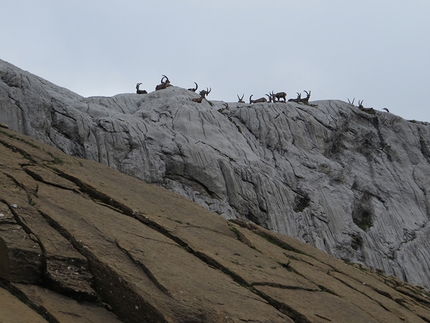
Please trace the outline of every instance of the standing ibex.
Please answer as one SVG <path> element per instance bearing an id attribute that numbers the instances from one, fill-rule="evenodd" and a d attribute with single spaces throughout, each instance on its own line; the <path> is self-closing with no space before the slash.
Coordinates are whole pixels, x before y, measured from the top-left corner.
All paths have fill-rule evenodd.
<path id="1" fill-rule="evenodd" d="M 136 86 L 136 93 L 139 94 L 147 94 L 148 92 L 146 90 L 142 90 L 141 91 L 140 86 L 142 83 L 137 83 Z"/>
<path id="2" fill-rule="evenodd" d="M 195 82 L 194 82 L 196 86 L 195 88 L 190 88 L 187 90 L 194 92 L 196 92 L 198 88 L 198 84 Z"/>
<path id="3" fill-rule="evenodd" d="M 264 97 L 258 98 L 260 99 L 252 100 L 252 98 L 253 94 L 252 94 L 249 99 L 249 103 L 251 104 L 256 103 L 262 103 L 267 102 L 267 99 Z"/>
<path id="4" fill-rule="evenodd" d="M 239 97 L 239 95 L 237 95 L 238 99 L 238 103 L 245 103 L 244 99 L 243 101 L 244 95 L 243 93 L 242 97 Z"/>
<path id="5" fill-rule="evenodd" d="M 272 90 L 272 94 L 273 100 L 274 102 L 279 101 L 277 102 L 281 101 L 281 98 L 285 103 L 286 101 L 287 93 L 283 92 L 279 92 L 275 94 L 274 94 Z"/>
<path id="6" fill-rule="evenodd" d="M 157 85 L 155 89 L 156 91 L 159 90 L 165 89 L 170 86 L 171 86 L 170 81 L 167 76 L 163 75 L 162 76 L 160 83 L 162 84 Z"/>

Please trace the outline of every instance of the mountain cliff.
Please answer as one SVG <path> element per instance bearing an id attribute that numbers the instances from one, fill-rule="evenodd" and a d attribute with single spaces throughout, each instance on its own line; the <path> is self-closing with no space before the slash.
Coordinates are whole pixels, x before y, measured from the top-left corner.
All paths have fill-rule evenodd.
<path id="1" fill-rule="evenodd" d="M 199 95 L 176 86 L 142 95 L 131 93 L 108 97 L 85 98 L 0 60 L 0 120 L 12 129 L 54 146 L 71 155 L 93 160 L 150 183 L 158 184 L 195 202 L 227 219 L 250 220 L 271 230 L 302 240 L 340 259 L 365 265 L 430 289 L 430 229 L 429 222 L 430 124 L 407 121 L 395 115 L 379 111 L 364 111 L 355 106 L 339 100 L 314 101 L 309 104 L 286 102 L 249 104 L 212 101 L 192 102 Z"/>

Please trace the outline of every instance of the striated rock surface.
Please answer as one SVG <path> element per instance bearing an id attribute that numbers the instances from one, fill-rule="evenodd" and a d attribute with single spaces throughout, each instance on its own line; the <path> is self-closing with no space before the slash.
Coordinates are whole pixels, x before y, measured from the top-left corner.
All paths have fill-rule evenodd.
<path id="1" fill-rule="evenodd" d="M 52 147 L 7 129 L 0 129 L 0 322 L 93 322 L 98 323 L 133 322 L 300 322 L 430 322 L 430 294 L 423 289 L 371 270 L 336 259 L 310 245 L 241 220 L 227 220 L 178 195 L 158 186 L 149 184 L 92 161 L 71 157 Z"/>
<path id="2" fill-rule="evenodd" d="M 250 220 L 269 229 L 305 241 L 338 258 L 362 264 L 430 289 L 430 194 L 430 125 L 422 122 L 410 122 L 392 114 L 378 111 L 367 113 L 345 102 L 333 100 L 315 101 L 310 105 L 291 103 L 240 104 L 215 101 L 191 102 L 199 95 L 175 86 L 145 95 L 123 94 L 112 97 L 98 97 L 84 98 L 0 60 L 0 120 L 10 128 L 57 147 L 67 154 L 93 160 L 150 183 L 155 183 L 171 190 L 228 219 Z"/>

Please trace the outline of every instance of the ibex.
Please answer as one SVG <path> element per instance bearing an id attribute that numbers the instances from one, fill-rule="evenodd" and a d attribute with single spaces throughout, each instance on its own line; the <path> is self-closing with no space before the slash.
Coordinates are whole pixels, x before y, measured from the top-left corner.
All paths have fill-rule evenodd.
<path id="1" fill-rule="evenodd" d="M 209 95 L 210 91 L 211 93 L 211 89 L 210 87 L 209 91 L 207 87 L 206 90 L 202 90 L 199 92 L 200 96 L 204 98 Z"/>
<path id="2" fill-rule="evenodd" d="M 165 89 L 170 86 L 171 86 L 170 81 L 167 76 L 163 75 L 162 76 L 160 83 L 162 84 L 157 85 L 155 89 L 156 91 L 160 90 Z"/>
<path id="3" fill-rule="evenodd" d="M 239 95 L 237 95 L 238 99 L 238 103 L 245 103 L 244 99 L 243 101 L 244 95 L 243 93 L 242 97 L 239 97 Z"/>
<path id="4" fill-rule="evenodd" d="M 271 93 L 265 94 L 268 98 L 268 102 L 271 103 L 273 99 L 273 102 L 275 102 L 275 100 L 274 95 L 272 90 L 272 92 Z"/>
<path id="5" fill-rule="evenodd" d="M 202 103 L 203 99 L 205 99 L 205 97 L 203 96 L 200 97 L 191 99 L 193 102 Z"/>
<path id="6" fill-rule="evenodd" d="M 359 100 L 358 103 L 359 104 L 358 107 L 360 110 L 370 114 L 375 114 L 375 110 L 372 108 L 365 108 L 363 105 L 363 101 L 365 100 Z"/>
<path id="7" fill-rule="evenodd" d="M 211 91 L 211 89 L 206 88 L 206 90 L 202 90 L 199 92 L 200 96 L 201 97 L 195 98 L 192 99 L 193 102 L 202 103 L 203 99 L 206 99 L 206 97 Z"/>
<path id="8" fill-rule="evenodd" d="M 309 92 L 305 90 L 304 91 L 306 94 L 307 95 L 306 98 L 302 99 L 301 98 L 301 102 L 306 103 L 304 104 L 308 104 L 311 94 L 311 93 L 310 89 Z"/>
<path id="9" fill-rule="evenodd" d="M 198 88 L 198 84 L 195 82 L 194 82 L 196 86 L 195 88 L 190 88 L 187 90 L 194 92 L 196 92 Z"/>
<path id="10" fill-rule="evenodd" d="M 142 83 L 137 83 L 136 86 L 136 93 L 139 94 L 147 94 L 148 92 L 146 90 L 142 90 L 141 91 L 140 86 Z"/>
<path id="11" fill-rule="evenodd" d="M 275 102 L 277 101 L 279 102 L 282 98 L 285 103 L 286 101 L 287 93 L 283 92 L 279 92 L 275 94 L 273 92 L 272 90 L 273 101 Z"/>
<path id="12" fill-rule="evenodd" d="M 296 91 L 297 95 L 297 98 L 295 99 L 290 99 L 287 101 L 292 102 L 300 103 L 302 101 L 301 97 L 301 93 L 297 92 Z"/>
<path id="13" fill-rule="evenodd" d="M 252 98 L 253 94 L 252 94 L 249 99 L 249 103 L 251 104 L 256 103 L 262 103 L 267 102 L 267 99 L 264 97 L 258 98 L 260 99 L 252 100 Z"/>

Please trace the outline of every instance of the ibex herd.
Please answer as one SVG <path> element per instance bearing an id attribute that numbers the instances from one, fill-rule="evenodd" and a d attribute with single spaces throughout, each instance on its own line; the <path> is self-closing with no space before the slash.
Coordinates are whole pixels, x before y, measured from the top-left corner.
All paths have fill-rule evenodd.
<path id="1" fill-rule="evenodd" d="M 168 87 L 172 86 L 169 79 L 166 75 L 162 75 L 162 77 L 160 83 L 155 87 L 155 91 L 157 91 L 165 89 Z M 211 88 L 206 88 L 206 90 L 202 90 L 199 92 L 200 96 L 200 97 L 192 99 L 193 102 L 196 102 L 201 103 L 204 98 L 205 100 L 207 95 L 208 96 L 211 91 Z M 139 94 L 146 94 L 149 93 L 145 90 L 141 90 L 139 86 L 143 83 L 137 83 L 136 86 L 136 93 Z M 198 86 L 197 82 L 193 82 L 195 83 L 195 88 L 189 88 L 188 90 L 192 92 L 196 92 L 198 88 Z"/>
<path id="2" fill-rule="evenodd" d="M 249 98 L 249 104 L 262 103 L 266 103 L 287 102 L 287 97 L 287 93 L 283 92 L 279 92 L 275 93 L 273 91 L 264 95 L 268 97 L 263 97 L 256 99 L 252 99 L 253 93 Z M 318 105 L 312 104 L 308 104 L 311 96 L 311 91 L 304 90 L 306 97 L 302 98 L 301 93 L 297 92 L 297 98 L 290 98 L 288 102 L 292 102 L 299 103 L 315 107 Z M 156 91 L 164 89 L 168 87 L 172 86 L 169 79 L 166 75 L 162 75 L 161 81 L 155 88 Z M 210 94 L 211 88 L 205 90 L 201 90 L 199 93 L 200 96 L 196 98 L 192 98 L 191 101 L 195 102 L 200 103 Z M 375 110 L 372 108 L 365 108 L 363 105 L 363 100 L 358 100 L 358 108 L 362 111 L 366 112 L 370 114 L 375 114 Z M 142 83 L 136 83 L 136 94 L 146 94 L 149 93 L 145 90 L 141 90 L 140 87 Z M 244 98 L 244 94 L 243 93 L 241 97 L 237 94 L 238 101 L 236 102 L 245 104 Z M 195 93 L 198 88 L 198 83 L 194 81 L 195 87 L 192 88 L 188 88 L 188 90 Z M 354 106 L 355 97 L 351 102 L 348 97 L 348 103 Z M 386 108 L 381 109 L 388 112 L 390 111 Z M 224 109 L 228 109 L 228 104 L 225 104 L 226 108 Z"/>
<path id="3" fill-rule="evenodd" d="M 283 92 L 274 93 L 274 91 L 273 91 L 265 95 L 269 98 L 262 97 L 258 99 L 254 100 L 252 98 L 252 94 L 249 99 L 249 104 L 269 102 L 269 103 L 274 102 L 287 102 L 287 97 L 287 93 Z M 301 98 L 301 93 L 297 93 L 297 98 L 293 99 L 289 99 L 288 101 L 291 102 L 301 103 L 308 104 L 311 95 L 311 91 L 309 91 L 303 90 L 306 94 L 306 98 Z M 243 100 L 244 95 L 243 94 L 241 98 L 237 94 L 238 99 L 238 103 L 245 103 Z"/>
<path id="4" fill-rule="evenodd" d="M 252 100 L 253 94 L 249 97 L 249 104 L 270 102 L 287 102 L 287 93 L 283 92 L 279 92 L 275 93 L 273 91 L 265 95 L 269 98 L 262 97 L 254 100 Z M 166 75 L 162 75 L 160 82 L 155 88 L 156 91 L 158 91 L 166 88 L 172 86 L 169 79 Z M 292 102 L 308 104 L 311 95 L 311 91 L 306 91 L 305 89 L 306 98 L 301 98 L 301 94 L 297 92 L 297 98 L 293 99 L 289 99 L 288 101 Z M 200 103 L 208 96 L 211 91 L 211 89 L 206 88 L 206 90 L 201 90 L 199 93 L 200 97 L 191 99 L 194 102 Z M 136 83 L 136 94 L 146 94 L 149 93 L 145 90 L 141 90 L 139 86 L 143 83 Z M 192 92 L 196 92 L 198 88 L 198 83 L 194 81 L 195 87 L 191 88 L 187 89 Z M 240 98 L 237 94 L 238 103 L 244 103 L 244 93 Z"/>
<path id="5" fill-rule="evenodd" d="M 170 86 L 171 86 L 170 81 L 167 76 L 163 75 L 162 76 L 159 86 L 158 84 L 155 88 L 156 91 L 160 90 L 165 89 Z M 141 90 L 140 87 L 140 86 L 142 83 L 137 83 L 136 86 L 136 93 L 139 94 L 146 94 L 149 93 L 145 90 Z"/>

